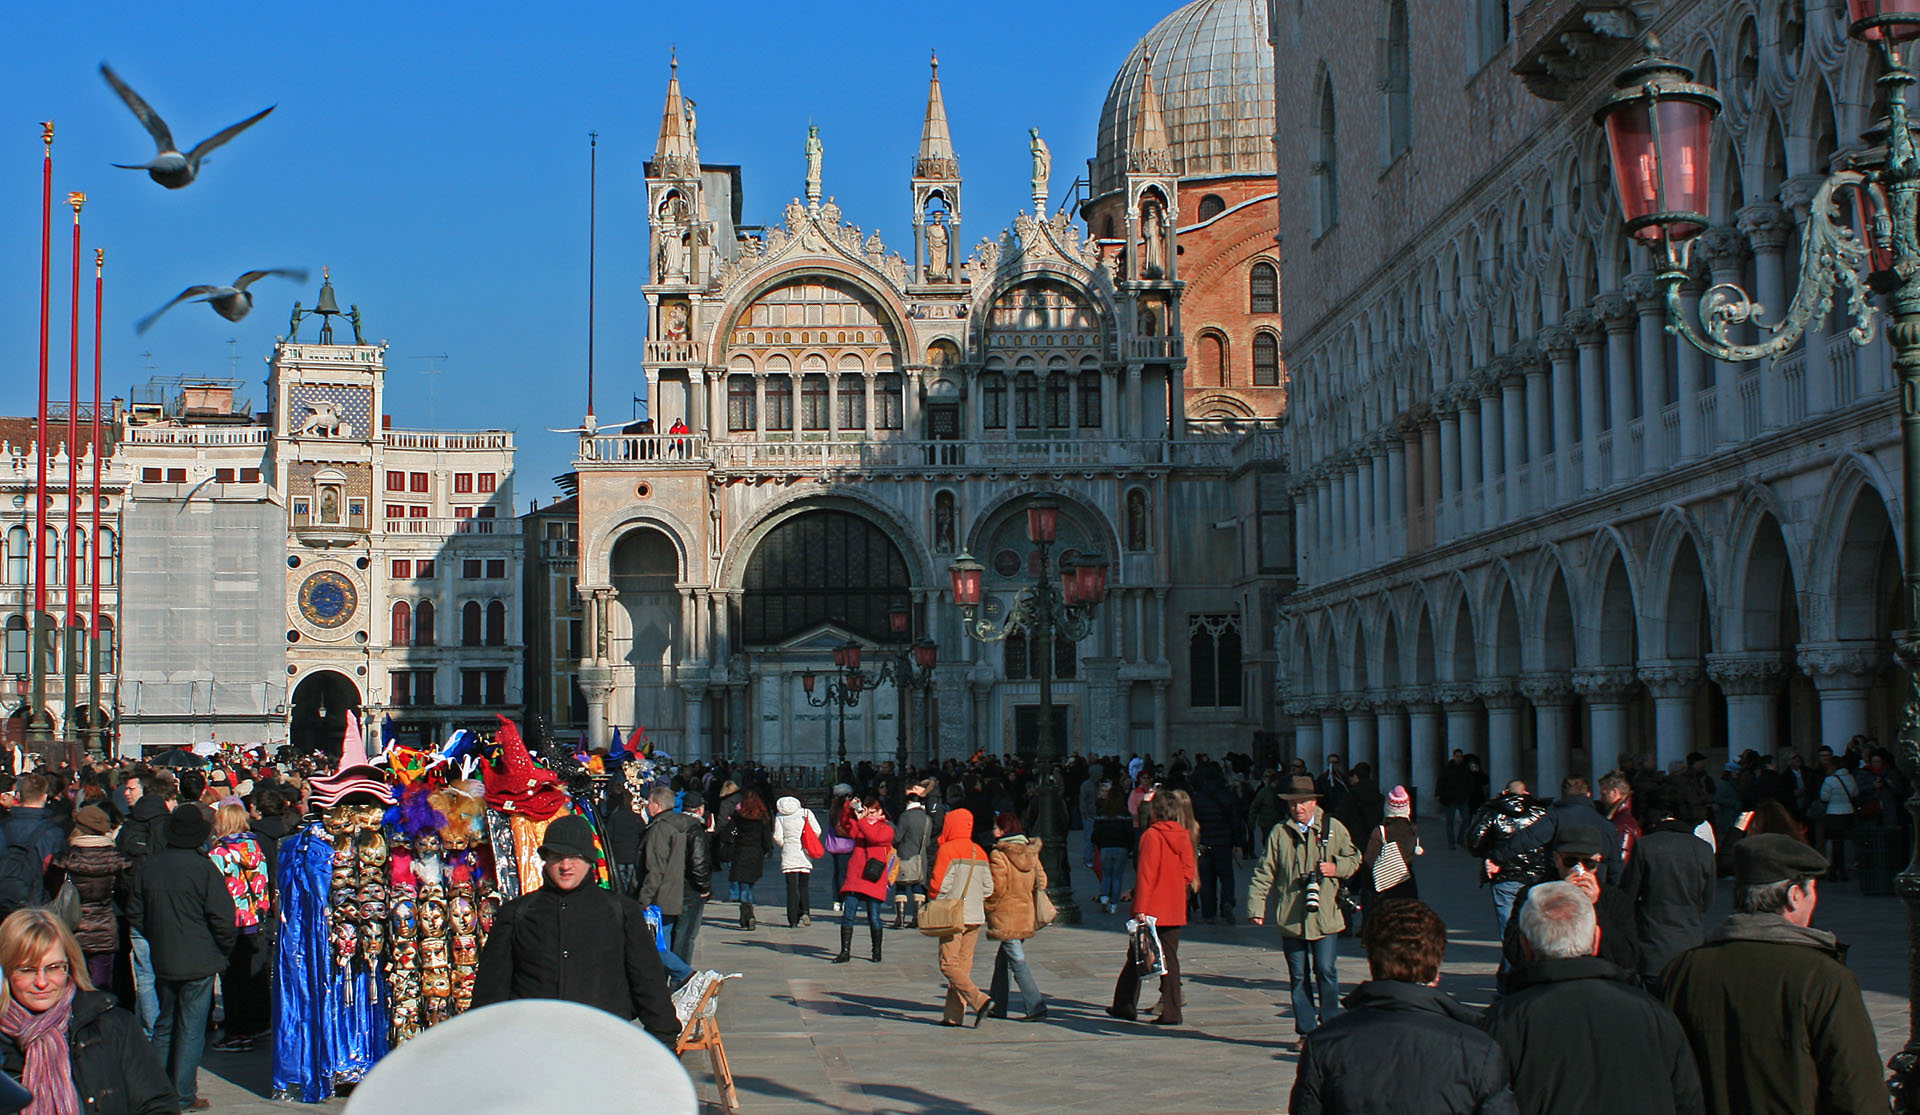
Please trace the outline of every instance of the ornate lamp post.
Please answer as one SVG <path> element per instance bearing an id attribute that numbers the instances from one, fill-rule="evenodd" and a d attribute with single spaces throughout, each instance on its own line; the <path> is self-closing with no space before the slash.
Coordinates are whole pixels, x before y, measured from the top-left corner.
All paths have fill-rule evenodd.
<path id="1" fill-rule="evenodd" d="M 846 709 L 858 706 L 863 693 L 887 685 L 920 691 L 923 697 L 932 680 L 932 672 L 937 662 L 937 645 L 924 639 L 902 648 L 896 657 L 883 659 L 877 671 L 868 673 L 861 670 L 863 647 L 852 640 L 834 649 L 836 672 L 828 678 L 826 688 L 816 697 L 817 675 L 810 671 L 802 674 L 803 693 L 811 707 L 836 706 L 838 721 L 838 752 L 836 771 L 848 763 L 845 730 Z M 900 606 L 889 612 L 890 632 L 904 643 L 910 632 L 911 612 Z M 907 731 L 903 716 L 899 721 L 896 763 L 903 779 L 908 768 Z"/>
<path id="2" fill-rule="evenodd" d="M 1764 309 L 1736 284 L 1715 284 L 1701 296 L 1698 325 L 1686 313 L 1680 290 L 1689 277 L 1690 241 L 1707 226 L 1709 137 L 1721 101 L 1711 87 L 1692 83 L 1692 72 L 1652 53 L 1629 67 L 1617 81 L 1619 90 L 1594 116 L 1605 129 L 1627 232 L 1659 253 L 1671 332 L 1717 360 L 1750 361 L 1784 354 L 1797 344 L 1809 326 L 1826 318 L 1836 294 L 1844 294 L 1856 344 L 1870 343 L 1876 322 L 1868 291 L 1883 292 L 1892 315 L 1889 337 L 1900 388 L 1904 473 L 1902 580 L 1894 644 L 1908 684 L 1897 755 L 1910 780 L 1920 776 L 1920 507 L 1920 366 L 1920 156 L 1909 128 L 1906 94 L 1916 78 L 1901 56 L 1901 45 L 1920 36 L 1920 0 L 1849 0 L 1850 35 L 1880 52 L 1885 119 L 1865 138 L 1878 145 L 1827 177 L 1812 200 L 1797 291 L 1777 325 L 1757 321 Z M 1908 1043 L 1891 1061 L 1894 1109 L 1900 1112 L 1920 1111 L 1920 1014 L 1914 1014 Z M 1920 1003 L 1920 855 L 1917 851 L 1897 884 L 1909 912 L 1909 999 Z M 1769 335 L 1753 343 L 1735 342 L 1730 330 L 1750 322 Z M 1920 796 L 1907 804 L 1920 820 Z M 1841 220 L 1841 200 L 1846 201 L 1851 221 Z"/>
<path id="3" fill-rule="evenodd" d="M 1090 634 L 1093 612 L 1104 597 L 1108 565 L 1101 555 L 1084 555 L 1061 564 L 1059 585 L 1053 584 L 1051 550 L 1057 539 L 1059 506 L 1043 498 L 1027 504 L 1027 536 L 1038 552 L 1039 568 L 1034 584 L 1021 588 L 1004 618 L 993 615 L 994 605 L 982 603 L 983 566 L 964 551 L 949 567 L 954 598 L 962 613 L 962 631 L 980 642 L 1002 641 L 1019 632 L 1031 640 L 1030 660 L 1038 664 L 1039 698 L 1037 760 L 1039 776 L 1035 831 L 1042 841 L 1043 864 L 1049 879 L 1049 892 L 1062 922 L 1076 923 L 1081 919 L 1073 897 L 1066 843 L 1067 811 L 1058 768 L 1063 757 L 1055 733 L 1052 695 L 1053 647 L 1056 637 L 1075 644 Z"/>
<path id="4" fill-rule="evenodd" d="M 815 696 L 817 677 L 811 670 L 802 674 L 802 683 L 805 697 L 810 706 L 817 708 L 832 704 L 836 707 L 838 718 L 838 755 L 833 777 L 847 764 L 845 724 L 847 707 L 856 707 L 869 679 L 860 671 L 862 648 L 858 642 L 849 641 L 835 648 L 833 656 L 836 673 L 829 676 L 825 690 L 819 697 Z M 830 777 L 828 782 L 829 788 L 834 780 Z"/>

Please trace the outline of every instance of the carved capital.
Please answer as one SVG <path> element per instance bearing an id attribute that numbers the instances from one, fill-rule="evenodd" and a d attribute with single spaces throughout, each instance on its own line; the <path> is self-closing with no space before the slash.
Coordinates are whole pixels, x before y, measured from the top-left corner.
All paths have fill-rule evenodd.
<path id="1" fill-rule="evenodd" d="M 1605 328 L 1604 318 L 1595 310 L 1590 308 L 1581 308 L 1570 311 L 1565 318 L 1565 323 L 1581 344 L 1597 344 L 1603 340 Z"/>
<path id="2" fill-rule="evenodd" d="M 1397 696 L 1398 691 L 1381 688 L 1374 688 L 1366 691 L 1365 695 L 1367 702 L 1371 709 L 1377 713 L 1387 713 L 1399 708 L 1401 704 Z"/>
<path id="3" fill-rule="evenodd" d="M 1507 677 L 1494 677 L 1475 680 L 1474 690 L 1489 709 L 1510 709 L 1518 706 L 1521 695 L 1513 678 Z"/>
<path id="4" fill-rule="evenodd" d="M 1737 226 L 1747 237 L 1755 251 L 1778 251 L 1784 248 L 1793 230 L 1793 220 L 1782 206 L 1768 201 L 1742 208 L 1736 215 Z"/>
<path id="5" fill-rule="evenodd" d="M 1407 708 L 1410 713 L 1430 715 L 1437 711 L 1433 693 L 1429 686 L 1412 685 L 1400 687 L 1392 691 L 1392 698 L 1394 702 Z"/>
<path id="6" fill-rule="evenodd" d="M 1695 251 L 1708 265 L 1711 270 L 1721 273 L 1739 272 L 1752 250 L 1745 234 L 1737 228 L 1723 225 L 1709 228 L 1695 240 Z"/>
<path id="7" fill-rule="evenodd" d="M 1621 291 L 1641 313 L 1656 313 L 1663 310 L 1665 299 L 1664 287 L 1651 272 L 1636 272 L 1627 276 Z"/>
<path id="8" fill-rule="evenodd" d="M 1885 663 L 1881 648 L 1874 644 L 1861 642 L 1834 642 L 1800 645 L 1797 657 L 1799 666 L 1821 691 L 1866 688 L 1872 684 Z"/>
<path id="9" fill-rule="evenodd" d="M 1469 682 L 1447 682 L 1431 686 L 1432 699 L 1452 711 L 1460 710 L 1470 706 L 1477 700 L 1479 695 L 1473 683 Z"/>
<path id="10" fill-rule="evenodd" d="M 1519 680 L 1519 688 L 1522 695 L 1534 705 L 1551 707 L 1564 706 L 1573 701 L 1574 691 L 1569 676 L 1558 673 L 1524 674 Z"/>
<path id="11" fill-rule="evenodd" d="M 1780 689 L 1785 667 L 1778 653 L 1748 654 L 1710 654 L 1706 659 L 1708 676 L 1729 696 L 1755 696 L 1772 694 Z"/>
<path id="12" fill-rule="evenodd" d="M 1804 220 L 1813 199 L 1826 180 L 1821 174 L 1805 174 L 1790 178 L 1783 183 L 1778 195 L 1781 205 L 1799 219 Z"/>
<path id="13" fill-rule="evenodd" d="M 1698 665 L 1690 662 L 1650 662 L 1640 666 L 1636 674 L 1655 700 L 1690 698 L 1695 694 L 1704 678 L 1704 673 Z"/>
<path id="14" fill-rule="evenodd" d="M 1568 322 L 1547 327 L 1539 332 L 1539 341 L 1551 359 L 1556 361 L 1571 359 L 1574 355 L 1578 341 L 1577 329 L 1570 314 Z"/>
<path id="15" fill-rule="evenodd" d="M 1301 719 L 1317 713 L 1317 703 L 1308 697 L 1292 697 L 1283 702 L 1282 707 L 1283 712 L 1290 718 Z"/>
<path id="16" fill-rule="evenodd" d="M 1593 313 L 1597 314 L 1609 332 L 1622 332 L 1631 331 L 1637 324 L 1634 308 L 1628 298 L 1618 293 L 1606 293 L 1595 297 L 1592 302 Z"/>
<path id="17" fill-rule="evenodd" d="M 1572 684 L 1577 692 L 1594 704 L 1620 704 L 1627 700 L 1638 683 L 1633 668 L 1624 666 L 1608 666 L 1577 669 L 1572 676 Z"/>
<path id="18" fill-rule="evenodd" d="M 1372 704 L 1364 691 L 1344 691 L 1337 695 L 1335 703 L 1339 711 L 1350 717 L 1357 715 L 1370 715 L 1372 711 Z"/>

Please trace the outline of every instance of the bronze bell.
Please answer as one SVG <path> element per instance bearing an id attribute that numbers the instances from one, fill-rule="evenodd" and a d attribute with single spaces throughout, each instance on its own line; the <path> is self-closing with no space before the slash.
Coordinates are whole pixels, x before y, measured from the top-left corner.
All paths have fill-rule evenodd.
<path id="1" fill-rule="evenodd" d="M 338 307 L 333 288 L 329 280 L 323 283 L 314 312 L 321 314 L 337 314 L 341 312 Z"/>

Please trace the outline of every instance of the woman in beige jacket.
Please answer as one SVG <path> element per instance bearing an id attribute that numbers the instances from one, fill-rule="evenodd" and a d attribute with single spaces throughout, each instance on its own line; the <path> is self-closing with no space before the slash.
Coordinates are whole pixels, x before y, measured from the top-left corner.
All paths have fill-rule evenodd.
<path id="1" fill-rule="evenodd" d="M 1000 813 L 994 820 L 995 845 L 989 857 L 993 888 L 992 898 L 986 902 L 987 936 L 999 942 L 988 992 L 993 1001 L 991 1017 L 1006 1018 L 1010 1001 L 1009 975 L 1019 985 L 1028 1021 L 1040 1021 L 1046 1017 L 1046 1003 L 1025 956 L 1024 941 L 1034 936 L 1041 927 L 1038 917 L 1038 899 L 1049 883 L 1040 859 L 1041 841 L 1026 838 L 1018 814 Z"/>

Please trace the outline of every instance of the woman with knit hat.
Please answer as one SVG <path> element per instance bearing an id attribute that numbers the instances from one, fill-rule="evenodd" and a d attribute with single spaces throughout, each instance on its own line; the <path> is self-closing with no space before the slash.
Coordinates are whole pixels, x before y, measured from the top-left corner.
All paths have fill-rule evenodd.
<path id="1" fill-rule="evenodd" d="M 1358 877 L 1366 882 L 1368 889 L 1367 909 L 1387 900 L 1419 898 L 1413 867 L 1416 856 L 1425 854 L 1419 840 L 1417 824 L 1412 820 L 1410 795 L 1404 786 L 1396 785 L 1386 799 L 1385 820 L 1370 834 Z"/>
<path id="2" fill-rule="evenodd" d="M 75 934 L 85 955 L 87 971 L 95 987 L 112 987 L 113 966 L 119 940 L 119 917 L 115 908 L 116 893 L 133 861 L 117 849 L 111 833 L 113 826 L 105 810 L 94 804 L 78 809 L 68 847 L 51 861 L 52 866 L 61 870 L 74 882 L 80 900 L 81 918 Z"/>

